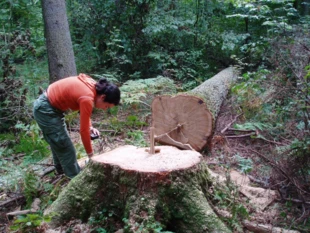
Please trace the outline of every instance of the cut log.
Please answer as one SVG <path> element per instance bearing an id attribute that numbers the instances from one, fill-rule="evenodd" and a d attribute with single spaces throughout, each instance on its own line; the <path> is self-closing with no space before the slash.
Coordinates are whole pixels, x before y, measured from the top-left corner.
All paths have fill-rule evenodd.
<path id="1" fill-rule="evenodd" d="M 169 95 L 157 96 L 152 103 L 152 125 L 155 129 L 155 140 L 163 144 L 175 146 L 184 149 L 192 149 L 199 151 L 208 145 L 214 129 L 215 121 L 221 106 L 227 95 L 229 89 L 236 80 L 238 76 L 236 68 L 229 67 L 219 73 L 185 94 L 179 94 L 175 96 L 167 96 Z"/>
<path id="2" fill-rule="evenodd" d="M 107 213 L 113 213 L 114 223 L 125 219 L 124 229 L 128 232 L 138 232 L 138 228 L 144 232 L 151 232 L 152 226 L 160 224 L 163 229 L 180 233 L 231 232 L 217 216 L 209 205 L 207 197 L 207 190 L 210 183 L 207 167 L 199 152 L 187 150 L 182 150 L 169 146 L 159 146 L 160 152 L 151 155 L 142 148 L 131 146 L 124 146 L 104 154 L 93 157 L 83 171 L 69 183 L 56 200 L 44 214 L 56 213 L 50 224 L 54 227 L 60 226 L 74 217 L 86 221 L 104 208 Z"/>

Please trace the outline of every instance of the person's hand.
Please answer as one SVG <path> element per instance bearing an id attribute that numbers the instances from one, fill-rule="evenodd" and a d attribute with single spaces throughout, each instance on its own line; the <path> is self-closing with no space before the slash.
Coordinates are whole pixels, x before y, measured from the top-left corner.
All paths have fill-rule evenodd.
<path id="1" fill-rule="evenodd" d="M 98 135 L 99 137 L 100 133 L 96 128 L 90 127 L 90 133 L 93 134 Z"/>
<path id="2" fill-rule="evenodd" d="M 87 154 L 88 156 L 88 158 L 90 158 L 95 154 L 92 152 Z"/>
<path id="3" fill-rule="evenodd" d="M 88 157 L 85 161 L 85 165 L 87 165 L 89 163 L 89 159 Z"/>

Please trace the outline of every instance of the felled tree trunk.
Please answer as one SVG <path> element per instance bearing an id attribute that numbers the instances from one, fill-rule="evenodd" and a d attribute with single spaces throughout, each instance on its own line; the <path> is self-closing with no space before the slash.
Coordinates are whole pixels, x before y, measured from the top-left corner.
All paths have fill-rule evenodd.
<path id="1" fill-rule="evenodd" d="M 104 210 L 108 213 L 112 213 L 116 221 L 124 220 L 124 232 L 135 232 L 142 229 L 146 232 L 150 232 L 160 225 L 163 229 L 180 233 L 231 232 L 215 214 L 209 204 L 207 198 L 207 189 L 210 184 L 208 171 L 205 163 L 198 152 L 188 150 L 182 151 L 174 147 L 168 146 L 156 147 L 157 154 L 149 154 L 145 148 L 139 148 L 132 146 L 124 146 L 107 153 L 93 157 L 82 173 L 75 177 L 63 191 L 58 198 L 44 214 L 56 213 L 51 222 L 52 227 L 59 226 L 74 217 L 86 221 L 100 211 Z"/>
<path id="2" fill-rule="evenodd" d="M 235 68 L 229 67 L 219 73 L 206 81 L 194 89 L 184 94 L 179 94 L 175 96 L 167 96 L 169 95 L 157 96 L 152 103 L 152 125 L 155 129 L 155 140 L 163 144 L 172 145 L 184 149 L 189 149 L 199 151 L 207 146 L 213 133 L 216 118 L 222 104 L 225 99 L 229 89 L 238 76 Z"/>

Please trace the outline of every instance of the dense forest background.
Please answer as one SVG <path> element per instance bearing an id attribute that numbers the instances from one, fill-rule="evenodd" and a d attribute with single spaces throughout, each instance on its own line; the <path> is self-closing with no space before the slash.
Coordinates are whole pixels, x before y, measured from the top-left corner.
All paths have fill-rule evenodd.
<path id="1" fill-rule="evenodd" d="M 273 150 L 265 148 L 265 155 L 272 155 L 265 168 L 269 180 L 273 176 L 269 184 L 283 194 L 282 198 L 288 207 L 283 213 L 283 219 L 287 220 L 287 216 L 294 204 L 296 215 L 285 224 L 305 232 L 310 226 L 309 218 L 310 168 L 310 82 L 310 0 L 259 0 L 255 1 L 239 0 L 204 1 L 200 0 L 68 0 L 66 4 L 77 71 L 89 74 L 95 78 L 104 76 L 121 86 L 125 81 L 153 78 L 162 76 L 172 79 L 178 86 L 178 91 L 187 91 L 197 86 L 221 70 L 229 66 L 237 66 L 241 72 L 239 81 L 232 89 L 230 96 L 230 104 L 236 115 L 242 114 L 242 124 L 234 125 L 240 130 L 253 130 L 259 133 L 252 137 L 273 145 Z M 43 184 L 35 174 L 28 169 L 30 164 L 37 163 L 50 154 L 48 148 L 32 118 L 32 102 L 38 97 L 39 87 L 46 88 L 49 83 L 47 52 L 45 42 L 41 2 L 37 0 L 1 0 L 0 29 L 0 141 L 0 193 L 11 193 L 24 195 L 28 206 L 34 198 L 46 193 L 55 192 L 53 185 Z M 117 127 L 119 133 L 124 126 L 128 127 L 128 138 L 141 142 L 139 127 L 145 121 L 137 115 L 120 122 L 113 119 L 113 132 Z M 252 168 L 251 160 L 236 155 L 243 172 L 249 172 Z M 134 94 L 122 99 L 124 107 L 131 106 L 142 95 Z M 77 116 L 73 113 L 68 115 L 67 121 L 71 124 Z M 118 114 L 112 111 L 111 116 Z"/>

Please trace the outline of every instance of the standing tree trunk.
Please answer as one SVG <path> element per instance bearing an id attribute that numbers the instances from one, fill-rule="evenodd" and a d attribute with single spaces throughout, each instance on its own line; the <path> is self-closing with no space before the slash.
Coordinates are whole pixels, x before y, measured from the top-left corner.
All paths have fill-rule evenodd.
<path id="1" fill-rule="evenodd" d="M 62 192 L 56 200 L 44 214 L 55 213 L 50 225 L 56 227 L 67 222 L 73 218 L 77 218 L 87 222 L 90 216 L 95 217 L 97 213 L 103 210 L 107 213 L 114 213 L 112 223 L 119 223 L 122 219 L 125 223 L 124 232 L 154 232 L 155 228 L 161 227 L 165 230 L 181 233 L 227 233 L 231 232 L 215 214 L 208 201 L 208 189 L 211 184 L 207 166 L 201 155 L 197 151 L 182 150 L 169 146 L 162 146 L 155 148 L 158 153 L 150 154 L 145 149 L 132 146 L 124 146 L 104 154 L 93 157 L 82 173 L 75 177 Z"/>
<path id="2" fill-rule="evenodd" d="M 152 103 L 152 125 L 155 129 L 155 140 L 163 144 L 172 145 L 184 149 L 189 149 L 199 151 L 203 149 L 210 141 L 214 128 L 217 115 L 231 85 L 238 77 L 236 69 L 230 66 L 192 90 L 184 94 L 179 94 L 175 96 L 157 96 Z"/>
<path id="3" fill-rule="evenodd" d="M 66 5 L 65 0 L 41 0 L 45 30 L 45 34 L 48 57 L 48 61 L 50 78 L 50 84 L 58 80 L 69 76 L 73 76 L 77 74 L 75 62 L 70 33 L 69 26 L 67 18 L 66 9 Z"/>

